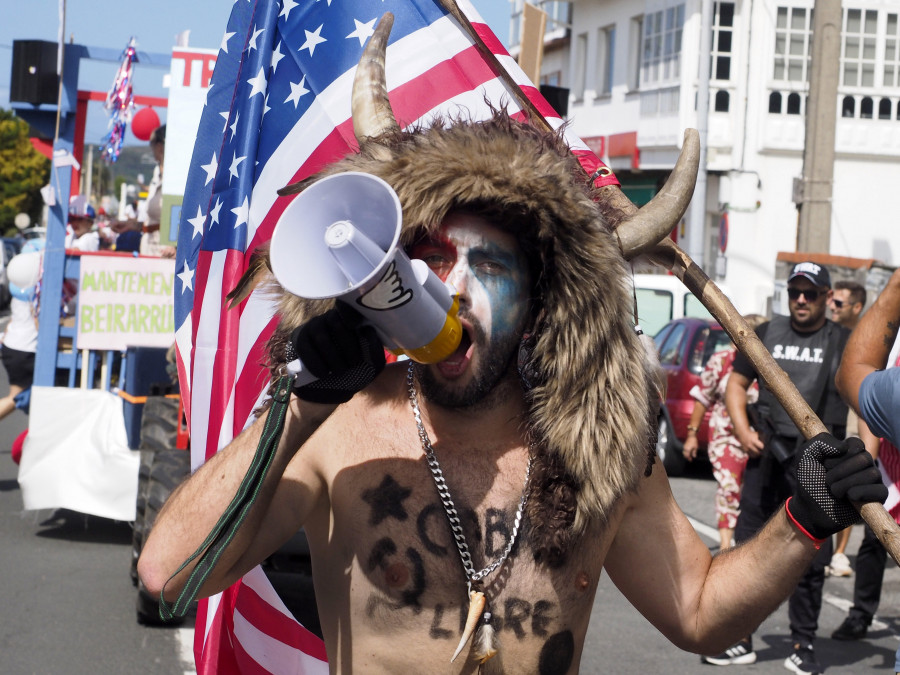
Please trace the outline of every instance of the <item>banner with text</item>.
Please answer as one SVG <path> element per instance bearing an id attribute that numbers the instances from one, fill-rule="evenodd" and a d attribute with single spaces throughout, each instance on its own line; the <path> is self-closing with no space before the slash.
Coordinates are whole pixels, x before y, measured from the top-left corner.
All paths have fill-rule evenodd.
<path id="1" fill-rule="evenodd" d="M 112 350 L 124 350 L 129 346 L 170 347 L 174 341 L 174 287 L 175 263 L 173 259 L 139 258 L 122 256 L 82 255 L 80 265 L 80 281 L 78 295 L 77 345 L 79 349 Z"/>

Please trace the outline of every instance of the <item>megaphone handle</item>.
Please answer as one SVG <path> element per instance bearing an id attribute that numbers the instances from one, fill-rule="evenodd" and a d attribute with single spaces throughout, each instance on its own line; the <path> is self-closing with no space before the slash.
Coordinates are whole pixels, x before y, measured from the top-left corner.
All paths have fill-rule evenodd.
<path id="1" fill-rule="evenodd" d="M 318 378 L 309 371 L 299 359 L 295 359 L 295 360 L 287 364 L 287 368 L 288 372 L 294 375 L 293 387 L 301 387 L 316 381 Z"/>

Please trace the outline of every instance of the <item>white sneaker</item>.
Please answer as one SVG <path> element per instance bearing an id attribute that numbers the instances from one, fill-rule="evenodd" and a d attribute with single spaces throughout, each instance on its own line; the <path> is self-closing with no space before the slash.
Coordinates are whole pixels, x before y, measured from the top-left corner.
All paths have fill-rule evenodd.
<path id="1" fill-rule="evenodd" d="M 853 571 L 848 558 L 844 553 L 835 553 L 832 558 L 828 567 L 827 566 L 827 571 L 830 576 L 841 577 L 848 577 L 852 575 Z"/>

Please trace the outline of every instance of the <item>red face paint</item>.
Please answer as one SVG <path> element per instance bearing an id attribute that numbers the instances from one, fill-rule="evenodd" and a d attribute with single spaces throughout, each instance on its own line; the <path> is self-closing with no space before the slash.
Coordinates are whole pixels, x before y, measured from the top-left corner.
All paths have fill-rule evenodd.
<path id="1" fill-rule="evenodd" d="M 429 267 L 442 281 L 446 282 L 448 275 L 456 263 L 458 253 L 456 245 L 443 234 L 436 234 L 425 238 L 414 245 L 409 253 L 411 258 L 423 260 Z"/>

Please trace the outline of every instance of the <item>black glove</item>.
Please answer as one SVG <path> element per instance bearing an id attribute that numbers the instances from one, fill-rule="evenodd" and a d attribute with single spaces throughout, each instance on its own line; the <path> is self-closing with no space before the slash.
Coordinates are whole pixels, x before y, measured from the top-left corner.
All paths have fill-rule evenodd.
<path id="1" fill-rule="evenodd" d="M 888 493 L 873 459 L 860 439 L 852 437 L 840 442 L 828 433 L 821 433 L 802 446 L 802 453 L 797 468 L 797 492 L 789 501 L 786 507 L 791 518 L 816 539 L 824 539 L 860 521 L 860 515 L 850 502 L 883 502 L 887 499 Z"/>
<path id="2" fill-rule="evenodd" d="M 307 369 L 319 379 L 303 386 L 293 388 L 299 398 L 310 402 L 334 404 L 346 402 L 356 393 L 370 384 L 385 367 L 385 358 L 383 346 L 372 326 L 362 325 L 363 317 L 347 304 L 338 301 L 333 309 L 304 323 L 292 333 L 286 356 L 289 363 L 298 357 Z"/>

